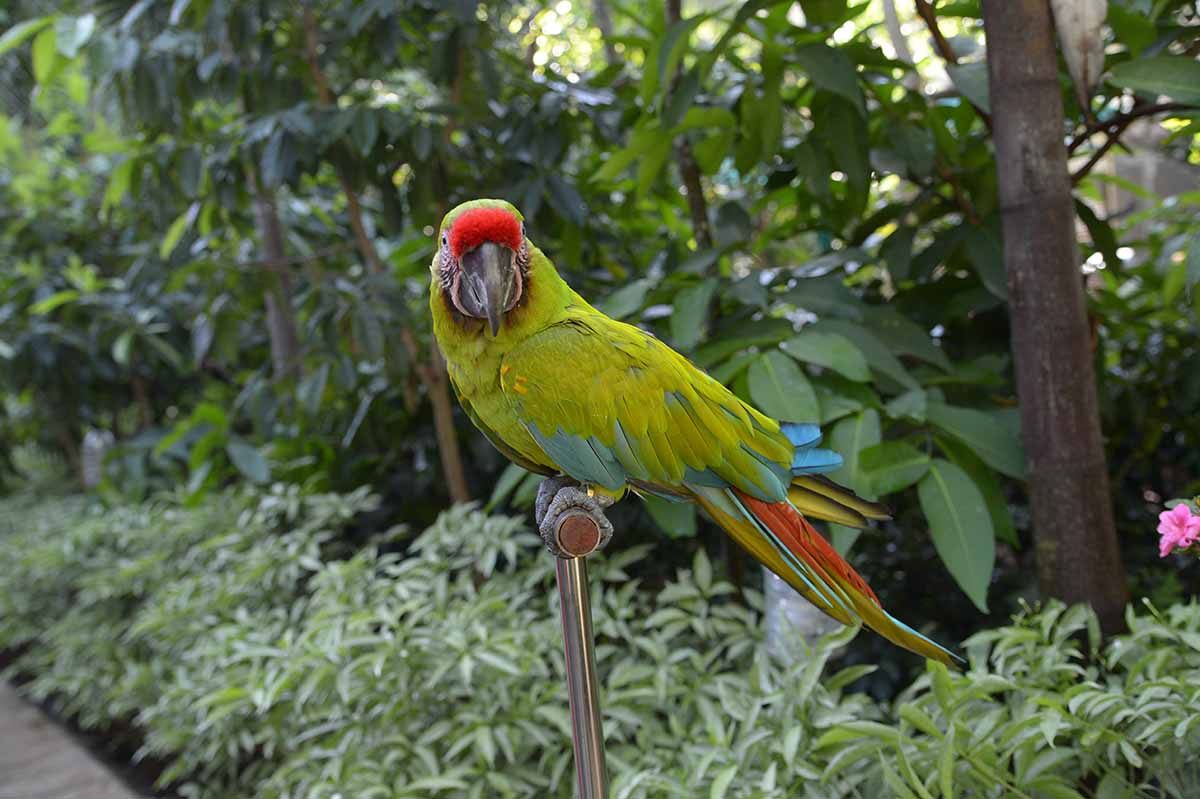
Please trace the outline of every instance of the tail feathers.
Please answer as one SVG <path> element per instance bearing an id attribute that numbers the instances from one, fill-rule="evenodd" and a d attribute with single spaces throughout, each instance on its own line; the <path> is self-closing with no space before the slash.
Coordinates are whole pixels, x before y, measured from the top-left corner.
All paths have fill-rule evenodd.
<path id="1" fill-rule="evenodd" d="M 772 503 L 759 500 L 739 491 L 695 486 L 693 490 L 699 504 L 743 547 L 825 613 L 843 624 L 863 623 L 893 643 L 928 658 L 953 666 L 960 659 L 950 651 L 888 614 L 865 581 L 804 518 L 790 502 Z"/>
<path id="2" fill-rule="evenodd" d="M 838 519 L 825 516 L 818 512 L 809 512 L 799 505 L 807 501 L 815 503 L 814 495 L 834 503 L 841 508 L 858 515 L 864 519 L 881 521 L 891 519 L 889 509 L 880 503 L 869 501 L 857 496 L 854 492 L 821 475 L 801 475 L 793 478 L 789 497 L 800 510 L 818 519 L 840 523 L 845 523 Z M 802 503 L 797 503 L 792 494 L 798 495 L 802 499 Z M 846 525 L 854 527 L 864 527 L 864 523 Z"/>

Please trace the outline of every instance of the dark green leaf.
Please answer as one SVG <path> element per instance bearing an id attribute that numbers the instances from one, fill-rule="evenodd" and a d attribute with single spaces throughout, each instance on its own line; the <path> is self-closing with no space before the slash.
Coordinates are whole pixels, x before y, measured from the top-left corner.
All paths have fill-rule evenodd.
<path id="1" fill-rule="evenodd" d="M 831 478 L 848 486 L 866 498 L 873 499 L 875 495 L 861 464 L 860 455 L 862 451 L 878 444 L 881 440 L 880 417 L 876 410 L 869 408 L 842 419 L 834 425 L 829 438 L 829 446 L 843 456 L 844 464 L 840 469 L 830 474 Z"/>
<path id="2" fill-rule="evenodd" d="M 934 438 L 943 453 L 969 476 L 983 494 L 997 539 L 1004 541 L 1014 547 L 1020 546 L 1009 505 L 996 473 L 981 460 L 963 443 L 947 436 L 938 436 Z"/>
<path id="3" fill-rule="evenodd" d="M 717 287 L 717 280 L 709 279 L 681 290 L 676 296 L 670 324 L 672 338 L 678 348 L 684 350 L 690 350 L 702 340 L 706 328 L 708 308 Z"/>
<path id="4" fill-rule="evenodd" d="M 863 382 L 870 380 L 870 373 L 866 359 L 861 351 L 851 340 L 840 334 L 809 329 L 782 343 L 780 348 L 786 353 L 801 362 L 821 366 L 835 371 L 852 380 Z"/>
<path id="5" fill-rule="evenodd" d="M 779 351 L 774 350 L 762 355 L 750 365 L 748 376 L 750 394 L 756 407 L 768 416 L 782 421 L 811 422 L 820 418 L 820 409 L 812 386 L 795 362 Z"/>
<path id="6" fill-rule="evenodd" d="M 1200 104 L 1200 63 L 1195 58 L 1186 56 L 1162 55 L 1149 58 L 1139 58 L 1119 64 L 1111 70 L 1109 81 L 1117 86 L 1154 95 L 1166 95 L 1179 102 Z"/>
<path id="7" fill-rule="evenodd" d="M 378 137 L 379 130 L 378 119 L 373 109 L 363 108 L 355 112 L 354 121 L 350 131 L 353 143 L 359 154 L 365 157 L 371 152 Z"/>
<path id="8" fill-rule="evenodd" d="M 893 279 L 898 282 L 906 280 L 909 276 L 909 270 L 912 260 L 915 229 L 910 227 L 900 227 L 887 238 L 880 249 L 880 255 L 884 260 Z"/>
<path id="9" fill-rule="evenodd" d="M 825 26 L 832 25 L 842 22 L 847 16 L 848 0 L 800 0 L 800 5 L 805 15 L 806 22 L 811 25 L 820 25 Z"/>
<path id="10" fill-rule="evenodd" d="M 306 412 L 310 415 L 316 415 L 320 409 L 331 365 L 327 362 L 322 364 L 310 374 L 300 381 L 297 387 L 297 399 Z"/>
<path id="11" fill-rule="evenodd" d="M 91 37 L 96 25 L 96 16 L 90 13 L 75 17 L 59 17 L 55 22 L 56 41 L 58 52 L 68 59 L 74 59 L 80 49 Z"/>
<path id="12" fill-rule="evenodd" d="M 692 503 L 675 502 L 650 495 L 645 495 L 642 499 L 647 510 L 658 527 L 671 538 L 694 538 L 697 532 L 697 520 L 695 507 Z"/>
<path id="13" fill-rule="evenodd" d="M 4 54 L 38 33 L 55 21 L 55 16 L 43 16 L 22 21 L 12 26 L 0 36 L 0 55 Z"/>
<path id="14" fill-rule="evenodd" d="M 824 319 L 812 326 L 815 331 L 837 333 L 851 340 L 863 354 L 872 370 L 887 377 L 906 388 L 919 388 L 919 384 L 907 371 L 897 358 L 880 339 L 859 325 L 847 321 Z"/>
<path id="15" fill-rule="evenodd" d="M 883 495 L 896 492 L 911 486 L 923 477 L 928 470 L 931 458 L 906 441 L 887 441 L 865 449 L 860 454 L 861 468 L 874 493 Z"/>
<path id="16" fill-rule="evenodd" d="M 982 459 L 990 466 L 1011 477 L 1022 479 L 1024 475 L 1024 464 L 1023 451 L 1018 431 L 1011 426 L 1006 417 L 973 409 L 951 406 L 941 402 L 931 400 L 927 407 L 927 418 L 931 423 L 964 442 Z"/>
<path id="17" fill-rule="evenodd" d="M 890 417 L 896 419 L 910 419 L 917 422 L 924 422 L 926 418 L 926 409 L 927 395 L 925 391 L 920 389 L 913 389 L 903 393 L 886 403 L 885 410 Z"/>
<path id="18" fill-rule="evenodd" d="M 268 482 L 271 477 L 270 467 L 266 459 L 258 449 L 241 438 L 234 436 L 226 443 L 226 451 L 232 463 L 244 477 L 254 483 L 261 484 Z"/>
<path id="19" fill-rule="evenodd" d="M 641 309 L 647 293 L 653 286 L 653 281 L 649 278 L 642 278 L 631 282 L 613 292 L 596 305 L 605 314 L 617 319 L 623 319 L 633 314 Z"/>
<path id="20" fill-rule="evenodd" d="M 935 458 L 917 487 L 921 506 L 929 522 L 932 539 L 941 559 L 960 587 L 982 612 L 987 612 L 987 593 L 995 558 L 995 537 L 983 497 L 978 488 L 962 470 L 948 461 Z"/>
<path id="21" fill-rule="evenodd" d="M 988 75 L 986 62 L 980 61 L 971 63 L 963 63 L 956 65 L 947 65 L 946 71 L 957 89 L 966 99 L 986 113 L 990 113 L 990 99 L 988 85 Z"/>
<path id="22" fill-rule="evenodd" d="M 1007 300 L 1007 283 L 1000 242 L 987 228 L 973 227 L 969 228 L 964 242 L 968 258 L 985 287 L 996 297 Z"/>
<path id="23" fill-rule="evenodd" d="M 858 75 L 854 63 L 841 51 L 820 42 L 801 46 L 793 53 L 793 57 L 802 70 L 820 87 L 846 98 L 861 114 L 866 115 L 865 101 L 862 90 L 858 82 Z"/>
<path id="24" fill-rule="evenodd" d="M 587 208 L 581 195 L 574 185 L 555 174 L 550 174 L 546 183 L 550 199 L 553 203 L 554 209 L 565 218 L 577 226 L 583 226 L 587 218 Z"/>
<path id="25" fill-rule="evenodd" d="M 1112 228 L 1106 220 L 1101 220 L 1090 207 L 1081 200 L 1076 199 L 1074 203 L 1076 212 L 1087 228 L 1095 250 L 1101 253 L 1108 268 L 1113 269 L 1119 268 L 1121 263 L 1116 253 L 1118 246 L 1117 240 Z"/>

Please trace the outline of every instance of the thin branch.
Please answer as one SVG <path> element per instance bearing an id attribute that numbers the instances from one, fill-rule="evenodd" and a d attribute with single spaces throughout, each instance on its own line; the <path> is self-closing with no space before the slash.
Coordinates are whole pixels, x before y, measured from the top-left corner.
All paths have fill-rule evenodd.
<path id="1" fill-rule="evenodd" d="M 1071 174 L 1071 182 L 1073 186 L 1078 184 L 1083 178 L 1087 176 L 1096 165 L 1119 140 L 1125 129 L 1132 120 L 1128 120 L 1117 129 L 1110 131 L 1104 143 L 1095 151 L 1084 165 Z"/>
<path id="2" fill-rule="evenodd" d="M 704 195 L 701 174 L 690 143 L 685 135 L 681 134 L 677 138 L 675 144 L 676 158 L 689 208 L 694 236 L 699 250 L 711 250 L 712 240 L 707 203 Z M 666 21 L 668 28 L 681 20 L 681 0 L 666 0 Z M 680 59 L 671 83 L 671 91 L 675 90 L 683 76 L 683 61 Z"/>
<path id="3" fill-rule="evenodd" d="M 1129 111 L 1090 124 L 1072 139 L 1068 146 L 1068 154 L 1072 154 L 1095 134 L 1099 132 L 1106 132 L 1112 137 L 1114 128 L 1118 134 L 1134 120 L 1143 117 L 1168 112 L 1182 110 L 1200 110 L 1200 106 L 1191 105 L 1184 103 L 1169 102 L 1164 103 L 1136 106 Z"/>
<path id="4" fill-rule="evenodd" d="M 932 37 L 935 49 L 943 60 L 950 65 L 958 65 L 959 60 L 951 45 L 942 33 L 939 26 L 935 10 L 927 0 L 915 0 L 916 11 L 925 23 Z M 975 110 L 990 132 L 992 126 L 991 117 L 986 111 L 960 93 Z"/>

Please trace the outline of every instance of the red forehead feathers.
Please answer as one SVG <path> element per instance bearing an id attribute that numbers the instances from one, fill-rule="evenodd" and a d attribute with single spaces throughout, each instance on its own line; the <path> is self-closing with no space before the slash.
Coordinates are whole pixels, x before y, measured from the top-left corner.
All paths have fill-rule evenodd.
<path id="1" fill-rule="evenodd" d="M 449 232 L 449 242 L 452 254 L 457 258 L 485 242 L 492 242 L 503 245 L 515 251 L 520 248 L 523 239 L 520 221 L 510 212 L 502 208 L 491 208 L 483 207 L 466 211 L 456 218 Z"/>

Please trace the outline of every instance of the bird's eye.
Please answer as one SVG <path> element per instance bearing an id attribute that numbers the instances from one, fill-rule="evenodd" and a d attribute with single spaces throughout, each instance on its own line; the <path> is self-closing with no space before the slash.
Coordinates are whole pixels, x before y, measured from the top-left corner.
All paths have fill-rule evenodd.
<path id="1" fill-rule="evenodd" d="M 441 237 L 442 246 L 446 246 L 448 243 L 448 239 L 447 235 L 443 233 L 442 238 Z"/>

